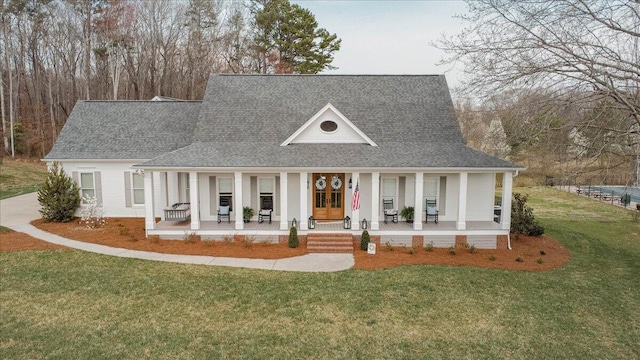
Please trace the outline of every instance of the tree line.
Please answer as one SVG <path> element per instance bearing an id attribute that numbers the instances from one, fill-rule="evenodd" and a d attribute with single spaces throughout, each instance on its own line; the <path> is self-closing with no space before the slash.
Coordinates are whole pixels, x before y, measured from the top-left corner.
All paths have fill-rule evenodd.
<path id="1" fill-rule="evenodd" d="M 211 73 L 290 73 L 311 74 L 332 68 L 333 55 L 340 49 L 340 38 L 320 27 L 311 12 L 286 0 L 256 0 L 234 1 L 196 0 L 182 1 L 166 0 L 4 0 L 0 9 L 1 23 L 0 56 L 1 70 L 0 93 L 2 121 L 2 156 L 16 156 L 43 157 L 50 149 L 77 100 L 146 100 L 159 96 L 190 100 L 203 98 L 207 80 Z"/>

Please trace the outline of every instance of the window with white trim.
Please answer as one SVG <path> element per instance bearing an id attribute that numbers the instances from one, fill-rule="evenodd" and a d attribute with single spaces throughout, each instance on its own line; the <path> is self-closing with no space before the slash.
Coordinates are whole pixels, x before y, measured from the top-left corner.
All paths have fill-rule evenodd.
<path id="1" fill-rule="evenodd" d="M 393 204 L 395 209 L 398 209 L 398 178 L 382 178 L 381 185 L 381 199 L 386 200 L 393 199 Z"/>
<path id="2" fill-rule="evenodd" d="M 260 209 L 268 209 L 275 210 L 274 206 L 275 192 L 275 178 L 271 177 L 269 178 L 259 178 L 258 181 L 259 197 L 258 201 Z"/>
<path id="3" fill-rule="evenodd" d="M 439 177 L 424 177 L 423 184 L 423 206 L 426 206 L 426 199 L 432 200 L 436 200 L 437 207 L 440 207 L 439 200 Z"/>
<path id="4" fill-rule="evenodd" d="M 187 172 L 182 172 L 178 174 L 178 184 L 180 192 L 180 202 L 190 203 L 190 174 Z"/>
<path id="5" fill-rule="evenodd" d="M 81 194 L 81 198 L 86 196 L 91 197 L 95 197 L 95 181 L 93 171 L 88 173 L 80 173 L 79 175 Z"/>
<path id="6" fill-rule="evenodd" d="M 218 184 L 217 188 L 218 190 L 219 206 L 229 206 L 231 211 L 233 211 L 233 187 L 234 179 L 229 177 L 230 178 L 225 178 L 221 177 L 223 178 L 218 178 Z"/>
<path id="7" fill-rule="evenodd" d="M 135 173 L 131 173 L 132 179 L 131 183 L 132 185 L 131 189 L 132 193 L 133 205 L 144 205 L 145 201 L 144 190 L 144 175 L 140 174 L 133 172 Z"/>

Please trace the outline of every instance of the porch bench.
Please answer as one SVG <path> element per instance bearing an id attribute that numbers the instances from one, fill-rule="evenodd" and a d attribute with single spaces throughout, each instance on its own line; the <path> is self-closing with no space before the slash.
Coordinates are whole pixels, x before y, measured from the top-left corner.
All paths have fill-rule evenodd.
<path id="1" fill-rule="evenodd" d="M 190 203 L 176 203 L 164 209 L 165 221 L 185 221 L 189 219 L 191 214 L 190 207 Z"/>

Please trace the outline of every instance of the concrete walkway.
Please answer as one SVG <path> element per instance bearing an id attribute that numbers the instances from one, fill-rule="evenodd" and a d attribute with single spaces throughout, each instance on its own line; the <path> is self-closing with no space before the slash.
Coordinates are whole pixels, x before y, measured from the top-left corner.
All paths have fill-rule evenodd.
<path id="1" fill-rule="evenodd" d="M 36 192 L 3 200 L 0 200 L 0 224 L 16 231 L 25 233 L 42 240 L 80 250 L 106 255 L 147 260 L 180 263 L 237 267 L 257 269 L 305 272 L 330 272 L 346 270 L 354 266 L 355 261 L 352 254 L 309 254 L 301 256 L 274 260 L 185 255 L 166 254 L 125 249 L 78 241 L 65 238 L 41 230 L 29 224 L 31 220 L 41 218 L 37 209 L 41 208 L 38 202 Z"/>

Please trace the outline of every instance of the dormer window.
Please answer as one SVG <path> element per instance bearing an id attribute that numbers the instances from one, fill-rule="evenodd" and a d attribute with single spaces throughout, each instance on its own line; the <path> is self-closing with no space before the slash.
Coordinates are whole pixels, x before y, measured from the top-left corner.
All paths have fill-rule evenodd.
<path id="1" fill-rule="evenodd" d="M 338 127 L 338 125 L 336 122 L 329 120 L 325 121 L 323 121 L 320 125 L 321 130 L 327 133 L 332 133 L 336 131 Z"/>

